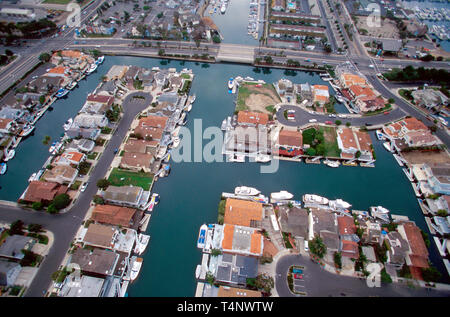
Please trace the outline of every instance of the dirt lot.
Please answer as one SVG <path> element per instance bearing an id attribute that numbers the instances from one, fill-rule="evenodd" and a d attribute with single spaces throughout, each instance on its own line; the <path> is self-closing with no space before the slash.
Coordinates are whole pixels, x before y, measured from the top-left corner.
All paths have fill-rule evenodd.
<path id="1" fill-rule="evenodd" d="M 364 29 L 368 31 L 368 33 L 363 35 L 368 36 L 386 38 L 396 39 L 400 39 L 399 33 L 396 24 L 392 21 L 388 19 L 381 20 L 381 27 L 373 26 L 369 26 L 375 23 L 372 21 L 368 21 L 369 17 L 357 16 L 358 20 L 357 27 L 358 30 Z"/>
<path id="2" fill-rule="evenodd" d="M 273 105 L 273 106 L 280 102 L 281 102 L 277 94 L 272 85 L 268 84 L 261 85 L 244 84 L 243 83 L 239 89 L 239 93 L 237 105 L 237 110 L 241 110 L 245 109 L 253 111 L 257 111 L 271 114 L 266 108 L 268 106 Z"/>
<path id="3" fill-rule="evenodd" d="M 402 153 L 402 154 L 405 159 L 412 164 L 423 164 L 421 163 L 437 164 L 450 163 L 450 157 L 447 152 L 443 151 L 444 152 L 426 152 L 412 151 L 414 152 Z"/>

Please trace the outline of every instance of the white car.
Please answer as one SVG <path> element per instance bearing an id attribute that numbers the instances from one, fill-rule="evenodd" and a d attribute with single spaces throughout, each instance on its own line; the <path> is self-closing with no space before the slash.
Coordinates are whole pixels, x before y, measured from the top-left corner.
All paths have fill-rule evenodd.
<path id="1" fill-rule="evenodd" d="M 81 186 L 80 191 L 83 192 L 85 191 L 89 183 L 90 182 L 87 182 L 85 183 Z"/>
<path id="2" fill-rule="evenodd" d="M 312 123 L 317 122 L 317 120 L 315 119 L 310 119 L 309 122 Z"/>
<path id="3" fill-rule="evenodd" d="M 304 242 L 304 248 L 305 252 L 308 252 L 309 251 L 308 242 L 306 239 Z"/>

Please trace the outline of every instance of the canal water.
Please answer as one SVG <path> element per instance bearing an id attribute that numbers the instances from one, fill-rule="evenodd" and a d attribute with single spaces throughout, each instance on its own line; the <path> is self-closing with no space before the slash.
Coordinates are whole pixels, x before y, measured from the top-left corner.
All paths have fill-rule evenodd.
<path id="1" fill-rule="evenodd" d="M 215 223 L 217 219 L 217 208 L 222 192 L 232 192 L 236 186 L 244 185 L 258 188 L 265 196 L 275 191 L 286 190 L 294 194 L 298 201 L 304 193 L 313 193 L 333 199 L 340 198 L 353 204 L 353 209 L 366 210 L 371 206 L 381 205 L 389 209 L 394 214 L 406 215 L 425 231 L 429 233 L 410 183 L 392 156 L 372 134 L 377 159 L 375 168 L 349 167 L 344 166 L 334 169 L 319 165 L 281 161 L 277 173 L 261 175 L 259 163 L 187 163 L 171 163 L 171 176 L 157 180 L 153 190 L 161 195 L 161 200 L 154 210 L 147 232 L 152 237 L 144 255 L 144 265 L 137 280 L 129 287 L 129 296 L 183 296 L 193 296 L 196 288 L 195 269 L 201 260 L 201 252 L 195 247 L 199 228 L 204 223 Z M 8 172 L 0 178 L 1 184 L 0 199 L 17 200 L 27 185 L 27 178 L 43 165 L 48 155 L 48 148 L 41 143 L 45 135 L 51 136 L 53 141 L 63 133 L 62 125 L 69 117 L 73 117 L 83 104 L 88 93 L 92 91 L 113 64 L 134 65 L 144 67 L 174 67 L 179 71 L 184 68 L 192 68 L 195 75 L 191 92 L 198 96 L 189 115 L 187 126 L 194 139 L 194 119 L 201 119 L 203 128 L 221 125 L 222 120 L 233 113 L 235 96 L 228 93 L 227 84 L 228 78 L 239 75 L 243 77 L 249 76 L 271 83 L 286 76 L 285 71 L 278 69 L 258 70 L 252 67 L 232 64 L 206 64 L 131 57 L 106 57 L 105 62 L 75 90 L 69 93 L 68 98 L 55 102 L 53 111 L 46 113 L 37 125 L 35 134 L 20 144 L 15 158 L 10 162 Z M 289 79 L 296 83 L 324 83 L 317 74 L 306 72 L 290 72 Z M 432 262 L 444 273 L 445 269 L 432 241 L 430 249 Z M 204 140 L 202 144 L 206 144 L 211 140 Z"/>

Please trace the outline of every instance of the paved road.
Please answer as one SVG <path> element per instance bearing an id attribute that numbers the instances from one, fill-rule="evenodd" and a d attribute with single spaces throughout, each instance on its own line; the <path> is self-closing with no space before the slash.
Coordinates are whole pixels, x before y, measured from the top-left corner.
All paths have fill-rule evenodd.
<path id="1" fill-rule="evenodd" d="M 89 181 L 90 183 L 84 192 L 80 194 L 77 200 L 71 209 L 67 213 L 56 215 L 51 215 L 43 212 L 29 211 L 20 208 L 0 206 L 0 220 L 6 222 L 10 222 L 20 219 L 27 224 L 32 223 L 38 223 L 54 233 L 55 240 L 52 248 L 41 265 L 38 273 L 24 296 L 31 297 L 38 297 L 43 295 L 43 291 L 47 290 L 51 282 L 51 273 L 57 271 L 66 253 L 90 206 L 91 201 L 93 197 L 97 192 L 96 181 L 103 178 L 111 164 L 114 157 L 114 150 L 120 146 L 135 116 L 150 105 L 152 101 L 151 94 L 140 92 L 127 96 L 123 103 L 124 114 L 114 134 L 108 143 L 101 157 L 91 173 Z M 135 102 L 132 97 L 137 94 L 147 98 L 146 102 Z"/>
<path id="2" fill-rule="evenodd" d="M 422 297 L 420 296 L 446 297 L 450 296 L 450 291 L 444 291 L 430 290 L 423 288 L 411 288 L 395 283 L 384 285 L 383 283 L 381 288 L 375 287 L 371 288 L 367 286 L 366 280 L 361 280 L 357 278 L 337 275 L 324 270 L 318 265 L 314 263 L 308 258 L 298 255 L 286 255 L 278 260 L 276 271 L 277 277 L 275 281 L 276 291 L 280 297 L 296 297 L 302 295 L 297 295 L 290 292 L 287 281 L 287 274 L 290 266 L 295 265 L 300 265 L 305 267 L 304 272 L 304 281 L 296 283 L 301 286 L 302 291 L 307 292 L 306 296 L 323 297 L 337 296 L 366 297 L 372 296 L 389 297 Z"/>

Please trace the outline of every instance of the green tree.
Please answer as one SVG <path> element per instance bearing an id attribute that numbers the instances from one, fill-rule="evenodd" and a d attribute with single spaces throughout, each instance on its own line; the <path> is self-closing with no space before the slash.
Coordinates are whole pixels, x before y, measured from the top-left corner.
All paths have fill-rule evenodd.
<path id="1" fill-rule="evenodd" d="M 35 210 L 42 210 L 43 206 L 42 202 L 33 202 L 32 207 Z"/>
<path id="2" fill-rule="evenodd" d="M 335 124 L 339 126 L 340 125 L 342 124 L 341 120 L 337 120 L 336 119 Z"/>
<path id="3" fill-rule="evenodd" d="M 342 256 L 340 252 L 335 252 L 334 255 L 334 262 L 337 268 L 341 269 L 342 267 Z"/>
<path id="4" fill-rule="evenodd" d="M 10 228 L 8 231 L 9 235 L 22 235 L 24 234 L 23 227 L 24 229 L 24 225 L 23 221 L 19 220 L 15 221 L 16 222 L 11 223 Z"/>
<path id="5" fill-rule="evenodd" d="M 93 201 L 96 205 L 97 204 L 103 205 L 105 203 L 103 198 L 101 196 L 95 195 L 93 199 Z"/>
<path id="6" fill-rule="evenodd" d="M 43 228 L 41 224 L 29 224 L 27 228 L 28 231 L 31 232 L 40 233 L 38 232 L 43 232 Z"/>
<path id="7" fill-rule="evenodd" d="M 64 193 L 58 195 L 53 199 L 52 204 L 55 208 L 59 210 L 64 208 L 68 206 L 69 205 L 71 200 L 69 195 L 68 195 Z"/>
<path id="8" fill-rule="evenodd" d="M 320 237 L 321 236 L 316 236 L 310 241 L 309 242 L 309 248 L 311 253 L 315 255 L 321 259 L 325 256 L 327 248 Z"/>
<path id="9" fill-rule="evenodd" d="M 445 217 L 449 214 L 448 213 L 445 209 L 441 209 L 437 211 L 437 215 L 441 217 Z"/>
<path id="10" fill-rule="evenodd" d="M 214 257 L 218 256 L 222 254 L 222 251 L 219 249 L 212 249 L 211 251 L 211 255 Z"/>
<path id="11" fill-rule="evenodd" d="M 255 284 L 256 288 L 260 290 L 262 290 L 267 293 L 270 293 L 271 290 L 274 286 L 274 281 L 272 277 L 265 274 L 260 274 L 256 277 Z"/>
<path id="12" fill-rule="evenodd" d="M 385 268 L 383 268 L 381 272 L 381 282 L 386 283 L 392 283 L 392 281 L 391 276 L 387 273 Z"/>
<path id="13" fill-rule="evenodd" d="M 59 213 L 58 212 L 59 210 L 53 205 L 55 204 L 50 204 L 47 208 L 47 212 L 51 214 Z"/>
<path id="14" fill-rule="evenodd" d="M 440 279 L 441 278 L 441 274 L 435 267 L 431 266 L 430 267 L 421 269 L 423 279 L 427 282 L 438 282 Z"/>
<path id="15" fill-rule="evenodd" d="M 97 181 L 97 187 L 103 190 L 105 190 L 110 186 L 110 182 L 106 179 L 101 179 Z"/>
<path id="16" fill-rule="evenodd" d="M 49 62 L 51 57 L 50 54 L 46 53 L 42 53 L 41 55 L 40 53 L 39 60 L 42 62 Z"/>

